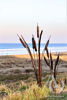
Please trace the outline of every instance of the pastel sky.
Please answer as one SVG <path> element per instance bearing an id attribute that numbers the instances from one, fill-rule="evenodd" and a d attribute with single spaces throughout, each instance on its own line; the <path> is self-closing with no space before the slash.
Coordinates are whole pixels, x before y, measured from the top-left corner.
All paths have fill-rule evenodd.
<path id="1" fill-rule="evenodd" d="M 66 2 L 67 0 L 0 0 L 0 43 L 17 43 L 15 42 L 19 43 L 18 36 L 17 38 L 17 33 L 22 33 L 27 42 L 31 42 L 32 33 L 33 34 L 34 34 L 36 39 L 36 29 L 37 23 L 39 24 L 40 28 L 40 30 L 43 29 L 43 33 L 42 42 L 46 42 L 49 36 L 51 35 L 51 41 L 49 42 L 54 43 L 67 43 L 67 15 L 66 10 L 67 12 Z"/>

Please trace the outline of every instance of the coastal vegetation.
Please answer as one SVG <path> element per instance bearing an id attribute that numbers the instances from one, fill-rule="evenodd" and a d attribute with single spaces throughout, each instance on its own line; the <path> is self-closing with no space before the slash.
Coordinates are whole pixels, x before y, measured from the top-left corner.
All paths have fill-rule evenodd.
<path id="1" fill-rule="evenodd" d="M 50 52 L 49 51 L 48 47 L 50 40 L 50 36 L 45 45 L 42 53 L 40 52 L 41 42 L 42 38 L 43 30 L 39 31 L 39 27 L 37 24 L 37 33 L 38 47 L 34 36 L 33 34 L 32 37 L 32 43 L 33 55 L 27 43 L 22 35 L 20 36 L 18 35 L 20 41 L 24 47 L 25 48 L 26 48 L 29 54 L 30 55 L 26 55 L 27 57 L 29 56 L 29 58 L 21 58 L 13 56 L 10 57 L 10 56 L 4 58 L 5 59 L 4 61 L 2 56 L 2 58 L 0 58 L 0 60 L 2 60 L 0 64 L 0 96 L 0 100 L 61 100 L 66 100 L 67 98 L 67 74 L 65 72 L 63 73 L 62 74 L 63 70 L 61 70 L 63 66 L 63 61 L 65 65 L 66 64 L 67 64 L 66 60 L 65 62 L 61 59 L 60 58 L 61 54 L 54 54 Z M 60 70 L 61 72 L 58 71 L 59 66 L 61 63 Z M 48 68 L 48 71 L 45 69 Z M 31 57 L 31 61 L 30 59 Z M 7 69 L 9 70 L 6 70 Z"/>

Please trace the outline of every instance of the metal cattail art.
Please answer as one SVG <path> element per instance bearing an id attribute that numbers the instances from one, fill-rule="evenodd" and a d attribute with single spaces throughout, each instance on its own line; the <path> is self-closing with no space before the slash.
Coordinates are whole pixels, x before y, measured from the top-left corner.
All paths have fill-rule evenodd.
<path id="1" fill-rule="evenodd" d="M 25 39 L 23 38 L 22 34 L 21 37 L 19 37 L 19 39 L 22 44 L 27 50 L 30 56 L 31 57 L 32 63 L 34 69 L 35 75 L 36 76 L 36 80 L 38 85 L 38 75 L 37 75 L 36 65 L 35 65 L 33 57 L 31 51 L 27 43 L 26 43 Z M 20 38 L 22 38 L 20 39 Z M 23 40 L 21 41 L 21 40 Z M 19 35 L 18 35 L 19 36 Z M 22 42 L 23 41 L 23 42 Z M 25 44 L 25 45 L 24 45 Z"/>
<path id="2" fill-rule="evenodd" d="M 59 53 L 55 62 L 54 73 L 54 77 L 56 81 L 56 68 L 58 64 L 59 60 Z"/>
<path id="3" fill-rule="evenodd" d="M 32 47 L 34 50 L 34 36 L 32 34 Z"/>
<path id="4" fill-rule="evenodd" d="M 45 56 L 44 55 L 44 59 L 47 65 L 50 66 L 50 64 L 47 60 Z"/>
<path id="5" fill-rule="evenodd" d="M 39 63 L 39 83 L 40 87 L 42 84 L 41 83 L 41 77 L 42 79 L 41 75 L 42 71 L 41 68 L 42 70 L 41 66 L 40 55 L 40 49 L 41 39 L 43 31 L 44 30 L 42 30 L 39 37 L 38 50 Z"/>
<path id="6" fill-rule="evenodd" d="M 43 31 L 41 31 L 40 35 L 39 33 L 39 26 L 37 24 L 37 31 L 38 45 L 38 49 L 37 48 L 35 39 L 33 35 L 32 36 L 32 47 L 34 51 L 35 49 L 36 54 L 38 50 L 38 60 L 37 59 L 38 67 L 38 71 L 35 63 L 35 59 L 33 59 L 33 56 L 29 47 L 23 36 L 22 37 L 22 34 L 20 38 L 18 34 L 19 39 L 22 44 L 27 50 L 31 58 L 33 67 L 34 69 L 35 74 L 37 83 L 40 87 L 42 86 L 41 81 L 42 81 L 41 78 L 42 80 L 41 72 L 42 74 L 41 70 L 42 72 L 41 67 L 40 53 L 40 49 L 41 39 Z M 34 53 L 34 55 L 35 55 L 35 54 Z"/>
<path id="7" fill-rule="evenodd" d="M 32 47 L 34 52 L 36 52 L 38 59 L 37 57 L 37 62 L 38 64 L 37 64 L 35 63 L 35 59 L 34 59 L 31 51 L 28 45 L 23 36 L 23 35 L 20 36 L 18 35 L 20 41 L 24 47 L 25 48 L 26 48 L 30 56 L 32 63 L 35 75 L 37 83 L 41 88 L 42 84 L 42 72 L 41 59 L 40 50 L 41 44 L 41 40 L 43 32 L 43 31 L 42 29 L 40 34 L 39 31 L 39 27 L 37 24 L 37 34 L 38 42 L 38 46 L 36 45 L 36 41 L 33 35 L 32 36 Z M 53 63 L 52 55 L 53 54 L 49 53 L 48 48 L 49 43 L 50 39 L 50 37 L 46 43 L 45 47 L 43 51 L 46 51 L 47 57 L 49 59 L 45 59 L 47 58 L 43 55 L 45 61 L 48 66 L 49 66 L 51 74 L 53 74 L 53 75 L 56 80 L 56 69 L 59 59 L 59 54 L 55 62 L 55 67 Z M 37 65 L 38 65 L 38 69 L 37 70 Z M 37 49 L 37 47 L 38 47 L 38 48 Z M 35 53 L 34 54 L 35 56 Z"/>
<path id="8" fill-rule="evenodd" d="M 50 52 L 50 65 L 52 71 L 53 69 L 53 63 L 52 54 Z"/>
<path id="9" fill-rule="evenodd" d="M 37 52 L 36 42 L 33 35 L 32 36 L 32 45 L 33 49 Z"/>
<path id="10" fill-rule="evenodd" d="M 53 62 L 52 55 L 53 54 L 49 53 L 49 58 L 48 55 L 46 60 L 46 58 L 43 54 L 44 58 L 44 60 L 49 67 L 50 68 L 51 80 L 48 84 L 49 84 L 49 88 L 51 92 L 52 91 L 53 93 L 54 90 L 52 89 L 56 88 L 54 89 L 58 88 L 56 77 L 57 73 L 56 67 L 57 67 L 59 60 L 59 53 L 56 60 L 54 65 Z M 65 82 L 60 82 L 63 84 L 61 86 L 63 90 L 63 85 L 64 87 L 63 83 Z M 48 47 L 47 46 L 47 48 L 48 48 Z M 48 81 L 49 81 L 49 80 L 48 79 Z M 54 85 L 53 86 L 53 84 L 54 84 Z"/>
<path id="11" fill-rule="evenodd" d="M 55 62 L 55 67 L 56 67 L 59 61 L 59 53 Z"/>
<path id="12" fill-rule="evenodd" d="M 25 48 L 26 48 L 26 46 L 22 39 L 20 38 L 18 34 L 16 35 L 18 36 L 20 41 Z"/>
<path id="13" fill-rule="evenodd" d="M 46 51 L 48 59 L 49 57 L 48 47 L 51 35 L 45 45 L 45 47 L 43 51 Z"/>
<path id="14" fill-rule="evenodd" d="M 39 27 L 37 23 L 37 38 L 39 38 Z"/>
<path id="15" fill-rule="evenodd" d="M 46 52 L 48 59 L 49 57 L 48 47 L 51 35 L 50 36 L 48 40 L 45 45 L 45 47 L 43 51 L 47 51 Z"/>
<path id="16" fill-rule="evenodd" d="M 56 81 L 56 68 L 58 64 L 59 60 L 59 53 L 55 62 L 55 66 L 53 63 L 52 54 L 50 52 L 50 55 L 48 50 L 47 52 L 49 41 L 50 40 L 48 40 L 45 46 L 45 47 L 44 51 L 45 49 L 47 53 L 47 57 L 49 59 L 46 59 L 46 58 L 43 54 L 44 58 L 44 60 L 49 67 L 50 69 L 51 75 L 52 73 Z M 48 57 L 48 55 L 49 55 L 49 56 Z M 48 62 L 48 60 L 49 60 L 49 61 Z"/>

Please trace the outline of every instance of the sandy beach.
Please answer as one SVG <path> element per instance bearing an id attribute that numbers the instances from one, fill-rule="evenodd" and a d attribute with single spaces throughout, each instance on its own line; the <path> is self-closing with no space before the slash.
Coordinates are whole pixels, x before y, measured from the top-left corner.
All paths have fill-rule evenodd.
<path id="1" fill-rule="evenodd" d="M 14 81 L 18 80 L 22 80 L 20 79 L 25 80 L 29 78 L 35 77 L 34 76 L 34 70 L 33 69 L 31 60 L 29 55 L 28 54 L 26 55 L 13 55 L 9 56 L 11 55 L 4 56 L 0 56 L 0 81 L 5 81 L 10 80 L 8 81 L 14 80 Z M 66 77 L 67 73 L 67 53 L 60 53 L 60 60 L 58 66 L 58 72 L 65 74 Z M 47 67 L 46 63 L 45 65 L 45 60 L 44 62 L 42 55 L 41 57 L 42 70 L 42 74 L 47 73 L 49 73 L 49 67 Z M 53 54 L 53 59 L 55 60 L 57 56 L 57 54 L 53 53 L 52 56 Z M 37 60 L 37 56 L 36 58 L 35 63 L 37 64 L 36 60 Z M 31 76 L 32 73 L 32 77 Z"/>

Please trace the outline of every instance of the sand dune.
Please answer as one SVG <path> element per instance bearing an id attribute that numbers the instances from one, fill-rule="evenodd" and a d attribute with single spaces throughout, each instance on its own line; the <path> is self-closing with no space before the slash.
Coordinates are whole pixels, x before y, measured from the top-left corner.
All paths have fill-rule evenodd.
<path id="1" fill-rule="evenodd" d="M 30 75 L 34 73 L 31 60 L 29 55 L 15 55 L 11 56 L 0 56 L 0 76 L 5 75 L 3 76 L 10 75 Z M 63 53 L 65 54 L 60 54 L 60 59 L 58 67 L 58 72 L 67 73 L 67 53 Z M 49 67 L 47 67 L 44 60 L 43 59 L 42 54 L 41 56 L 41 60 L 43 73 L 47 72 L 48 74 L 49 70 Z M 56 59 L 57 55 L 58 54 L 53 54 L 53 59 Z M 1 80 L 1 76 L 0 78 Z M 37 60 L 37 57 L 36 58 Z"/>

